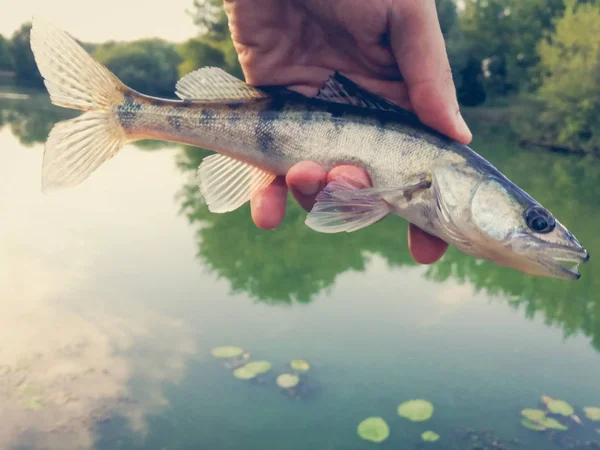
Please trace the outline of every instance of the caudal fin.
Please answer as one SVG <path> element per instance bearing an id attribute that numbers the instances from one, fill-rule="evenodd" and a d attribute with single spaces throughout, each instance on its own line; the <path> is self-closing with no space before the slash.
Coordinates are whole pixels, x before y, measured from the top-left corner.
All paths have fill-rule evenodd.
<path id="1" fill-rule="evenodd" d="M 31 46 L 36 62 L 52 101 L 55 105 L 87 112 L 79 117 L 56 124 L 50 132 L 45 148 L 42 170 L 42 192 L 49 192 L 56 189 L 75 186 L 84 180 L 103 163 L 114 156 L 128 141 L 127 137 L 113 111 L 114 106 L 122 102 L 124 93 L 129 90 L 120 80 L 105 67 L 96 61 L 72 38 L 64 32 L 38 18 L 34 18 L 31 33 Z"/>

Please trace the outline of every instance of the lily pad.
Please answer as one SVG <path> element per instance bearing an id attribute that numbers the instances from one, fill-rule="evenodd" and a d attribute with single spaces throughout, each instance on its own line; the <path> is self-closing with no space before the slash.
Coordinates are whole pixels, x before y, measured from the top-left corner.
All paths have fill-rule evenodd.
<path id="1" fill-rule="evenodd" d="M 221 347 L 217 347 L 212 349 L 212 355 L 217 358 L 232 358 L 238 356 L 243 353 L 243 349 L 239 347 L 231 346 L 223 346 Z"/>
<path id="2" fill-rule="evenodd" d="M 546 417 L 538 422 L 540 424 L 546 428 L 549 429 L 564 431 L 568 429 L 568 427 L 567 427 L 556 420 L 555 419 Z"/>
<path id="3" fill-rule="evenodd" d="M 310 369 L 310 365 L 307 361 L 303 360 L 293 360 L 290 365 L 291 365 L 291 368 L 297 371 L 304 372 L 308 371 Z"/>
<path id="4" fill-rule="evenodd" d="M 399 405 L 397 412 L 400 416 L 416 422 L 421 421 L 426 421 L 433 415 L 434 409 L 433 405 L 428 401 L 420 399 L 415 400 L 410 400 Z"/>
<path id="5" fill-rule="evenodd" d="M 234 377 L 242 380 L 246 380 L 250 379 L 255 378 L 257 374 L 253 371 L 249 369 L 245 366 L 243 366 L 233 371 L 233 373 Z"/>
<path id="6" fill-rule="evenodd" d="M 543 431 L 547 428 L 546 427 L 538 423 L 532 421 L 528 419 L 523 419 L 520 423 L 526 428 L 536 431 Z"/>
<path id="7" fill-rule="evenodd" d="M 547 407 L 549 411 L 555 414 L 563 415 L 564 416 L 568 416 L 573 415 L 574 411 L 573 407 L 566 402 L 561 400 L 550 399 L 547 403 Z"/>
<path id="8" fill-rule="evenodd" d="M 600 407 L 584 407 L 583 409 L 588 419 L 592 421 L 600 421 Z"/>
<path id="9" fill-rule="evenodd" d="M 262 374 L 268 372 L 271 368 L 271 363 L 267 361 L 256 361 L 248 363 L 243 367 L 253 372 L 257 375 Z"/>
<path id="10" fill-rule="evenodd" d="M 299 378 L 297 375 L 289 374 L 282 374 L 277 377 L 276 381 L 278 385 L 279 386 L 284 389 L 290 389 L 296 386 L 299 382 Z"/>
<path id="11" fill-rule="evenodd" d="M 544 411 L 537 409 L 525 409 L 521 411 L 521 413 L 524 417 L 534 422 L 537 422 L 546 418 L 546 415 Z"/>
<path id="12" fill-rule="evenodd" d="M 361 422 L 358 426 L 357 429 L 358 434 L 362 439 L 377 443 L 381 442 L 388 438 L 390 434 L 390 430 L 388 425 L 385 420 L 380 417 L 369 417 Z"/>
<path id="13" fill-rule="evenodd" d="M 440 436 L 436 433 L 432 431 L 427 431 L 423 433 L 422 432 L 421 438 L 422 436 L 423 441 L 430 442 L 434 442 L 438 440 L 439 440 Z"/>

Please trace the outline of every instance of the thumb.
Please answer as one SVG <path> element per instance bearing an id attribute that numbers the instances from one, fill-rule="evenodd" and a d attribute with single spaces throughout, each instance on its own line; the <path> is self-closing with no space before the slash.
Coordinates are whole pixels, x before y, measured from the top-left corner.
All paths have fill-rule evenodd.
<path id="1" fill-rule="evenodd" d="M 408 90 L 409 99 L 412 107 L 422 122 L 442 133 L 466 145 L 471 141 L 472 135 L 460 113 L 450 66 L 436 10 L 435 0 L 407 0 L 394 2 L 390 22 L 390 38 L 393 52 Z"/>

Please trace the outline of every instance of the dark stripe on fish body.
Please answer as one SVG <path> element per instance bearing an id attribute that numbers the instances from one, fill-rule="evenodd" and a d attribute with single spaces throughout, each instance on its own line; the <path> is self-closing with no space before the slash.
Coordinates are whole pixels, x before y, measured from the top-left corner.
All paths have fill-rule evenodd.
<path id="1" fill-rule="evenodd" d="M 205 125 L 209 123 L 214 120 L 216 115 L 214 111 L 206 109 L 202 109 L 200 113 L 199 120 L 199 124 L 201 125 Z"/>
<path id="2" fill-rule="evenodd" d="M 281 117 L 281 113 L 285 107 L 287 102 L 283 96 L 271 97 L 271 101 L 267 103 L 263 109 L 259 110 L 258 115 L 258 121 L 256 122 L 255 133 L 257 141 L 257 147 L 263 152 L 275 153 L 275 141 L 274 137 L 275 127 L 275 121 Z"/>
<path id="3" fill-rule="evenodd" d="M 117 112 L 119 120 L 124 129 L 133 128 L 135 120 L 139 112 L 143 107 L 143 105 L 137 102 L 135 98 L 130 95 L 126 95 L 123 101 L 117 108 Z"/>
<path id="4" fill-rule="evenodd" d="M 171 114 L 167 116 L 167 120 L 170 126 L 174 129 L 178 131 L 181 130 L 182 124 L 182 122 L 181 117 L 175 114 Z"/>

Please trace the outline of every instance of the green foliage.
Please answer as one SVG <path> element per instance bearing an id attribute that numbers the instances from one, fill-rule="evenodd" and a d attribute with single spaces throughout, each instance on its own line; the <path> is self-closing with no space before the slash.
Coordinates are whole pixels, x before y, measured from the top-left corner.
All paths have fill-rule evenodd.
<path id="1" fill-rule="evenodd" d="M 516 0 L 466 0 L 464 11 L 461 17 L 461 29 L 470 45 L 471 57 L 483 64 L 485 79 L 485 86 L 487 93 L 493 96 L 502 96 L 517 92 L 523 89 L 530 89 L 535 86 L 535 69 L 539 59 L 535 49 L 536 44 L 553 26 L 552 19 L 561 14 L 564 7 L 563 0 L 530 0 L 526 1 Z"/>
<path id="2" fill-rule="evenodd" d="M 198 38 L 192 39 L 183 44 L 180 51 L 184 61 L 178 69 L 181 76 L 203 66 L 217 66 L 238 77 L 243 79 L 243 73 L 230 35 L 227 17 L 224 10 L 222 0 L 194 0 L 192 15 L 194 22 L 199 28 L 200 34 Z"/>
<path id="3" fill-rule="evenodd" d="M 14 70 L 16 75 L 16 80 L 19 85 L 34 87 L 43 87 L 43 80 L 38 70 L 30 45 L 30 39 L 31 23 L 26 23 L 12 36 L 12 50 L 14 66 Z"/>
<path id="4" fill-rule="evenodd" d="M 12 47 L 12 43 L 1 35 L 0 36 L 0 70 L 8 71 L 12 71 L 14 68 L 14 63 Z"/>
<path id="5" fill-rule="evenodd" d="M 160 39 L 145 39 L 131 42 L 119 43 L 111 42 L 98 46 L 94 53 L 94 57 L 104 64 L 128 86 L 145 94 L 173 98 L 176 84 L 179 78 L 178 67 L 181 62 L 181 58 L 175 45 Z"/>
<path id="6" fill-rule="evenodd" d="M 573 0 L 567 0 L 564 15 L 556 23 L 556 31 L 546 40 L 542 40 L 538 47 L 540 58 L 541 84 L 538 95 L 542 110 L 537 128 L 543 131 L 536 139 L 561 144 L 568 148 L 592 152 L 600 151 L 600 88 L 600 5 L 594 3 L 578 4 Z"/>

